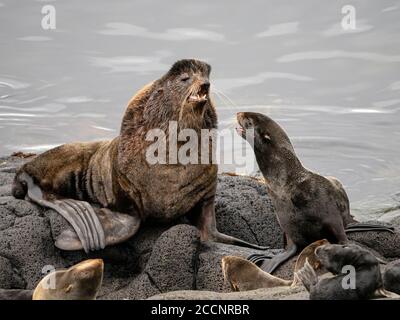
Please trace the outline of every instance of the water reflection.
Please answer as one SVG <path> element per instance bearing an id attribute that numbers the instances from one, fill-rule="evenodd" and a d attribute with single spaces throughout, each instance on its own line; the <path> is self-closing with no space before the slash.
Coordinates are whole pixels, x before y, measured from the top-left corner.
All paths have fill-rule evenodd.
<path id="1" fill-rule="evenodd" d="M 0 155 L 17 151 L 39 152 L 65 142 L 113 138 L 117 135 L 124 110 L 131 96 L 144 85 L 162 75 L 176 59 L 191 57 L 207 60 L 213 66 L 212 81 L 219 117 L 220 129 L 233 128 L 235 112 L 254 111 L 266 113 L 278 121 L 288 132 L 299 156 L 306 166 L 327 175 L 337 176 L 347 187 L 355 214 L 383 216 L 386 209 L 396 212 L 396 194 L 400 184 L 400 130 L 398 125 L 400 118 L 400 43 L 398 35 L 400 16 L 398 1 L 351 1 L 357 10 L 357 29 L 344 31 L 341 27 L 341 7 L 348 2 L 308 0 L 300 2 L 282 0 L 239 2 L 205 0 L 201 2 L 120 0 L 117 5 L 110 1 L 24 1 L 2 0 L 0 4 L 1 51 L 0 68 Z M 57 7 L 57 30 L 41 30 L 41 6 L 49 3 Z M 228 142 L 222 149 L 226 153 L 242 152 L 243 140 Z M 221 171 L 233 168 L 221 167 Z"/>

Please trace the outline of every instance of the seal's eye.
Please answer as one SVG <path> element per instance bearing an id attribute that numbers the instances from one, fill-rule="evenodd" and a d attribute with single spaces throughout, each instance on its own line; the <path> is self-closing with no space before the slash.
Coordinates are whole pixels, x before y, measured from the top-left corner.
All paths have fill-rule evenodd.
<path id="1" fill-rule="evenodd" d="M 187 74 L 183 74 L 181 77 L 181 81 L 184 82 L 188 81 L 190 78 L 191 77 Z"/>

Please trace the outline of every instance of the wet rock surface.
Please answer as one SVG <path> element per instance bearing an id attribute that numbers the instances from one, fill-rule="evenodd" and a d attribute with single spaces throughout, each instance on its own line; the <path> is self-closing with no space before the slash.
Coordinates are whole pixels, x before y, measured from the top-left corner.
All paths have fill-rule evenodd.
<path id="1" fill-rule="evenodd" d="M 203 299 L 284 299 L 304 299 L 309 296 L 302 287 L 293 289 L 285 288 L 264 289 L 247 292 L 226 294 L 231 290 L 224 281 L 221 270 L 221 258 L 226 255 L 246 256 L 261 251 L 235 246 L 209 242 L 201 242 L 197 229 L 189 224 L 181 223 L 166 225 L 144 225 L 134 237 L 122 244 L 91 253 L 61 251 L 54 246 L 54 240 L 66 225 L 66 221 L 54 211 L 43 209 L 27 201 L 14 199 L 10 192 L 15 169 L 27 160 L 17 157 L 0 158 L 0 288 L 9 289 L 15 288 L 33 289 L 49 268 L 66 268 L 87 258 L 102 258 L 105 263 L 104 281 L 98 299 L 145 299 L 154 296 L 160 299 L 178 299 L 182 298 Z M 217 224 L 220 231 L 247 241 L 272 248 L 264 253 L 275 254 L 283 250 L 283 235 L 276 220 L 274 210 L 261 182 L 249 177 L 225 175 L 220 174 L 216 200 L 216 212 Z M 392 234 L 388 232 L 352 233 L 351 239 L 371 248 L 386 258 L 393 260 L 400 257 L 399 240 L 399 233 Z M 295 257 L 277 270 L 276 275 L 291 280 Z M 395 223 L 398 232 L 399 223 Z M 400 221 L 394 217 L 393 221 Z"/>

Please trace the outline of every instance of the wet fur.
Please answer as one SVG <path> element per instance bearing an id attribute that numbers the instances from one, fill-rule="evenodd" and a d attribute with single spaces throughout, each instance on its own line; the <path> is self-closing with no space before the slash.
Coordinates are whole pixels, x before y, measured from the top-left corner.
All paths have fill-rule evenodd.
<path id="1" fill-rule="evenodd" d="M 150 167 L 145 158 L 145 150 L 151 142 L 145 141 L 145 134 L 152 128 L 167 129 L 169 120 L 177 120 L 180 126 L 197 129 L 206 128 L 217 128 L 217 119 L 215 109 L 211 101 L 208 101 L 201 111 L 205 114 L 193 116 L 193 110 L 185 109 L 184 101 L 189 93 L 199 87 L 195 80 L 188 88 L 180 88 L 177 78 L 183 72 L 197 75 L 201 78 L 209 78 L 210 66 L 200 61 L 184 60 L 175 64 L 166 75 L 141 89 L 130 101 L 122 121 L 120 136 L 110 141 L 66 144 L 50 150 L 38 156 L 20 168 L 14 180 L 13 195 L 18 198 L 24 198 L 26 194 L 26 186 L 18 179 L 21 173 L 25 171 L 44 192 L 47 198 L 70 198 L 89 201 L 116 211 L 130 214 L 135 211 L 142 219 L 153 218 L 169 222 L 190 211 L 205 197 L 211 197 L 215 192 L 217 177 L 217 166 L 213 164 L 205 165 L 154 165 Z"/>
<path id="2" fill-rule="evenodd" d="M 382 289 L 382 281 L 379 264 L 378 260 L 367 250 L 355 245 L 325 245 L 320 247 L 316 250 L 316 254 L 324 267 L 334 275 L 331 278 L 319 279 L 310 265 L 307 261 L 304 267 L 296 273 L 299 278 L 310 293 L 310 300 L 350 300 L 369 299 L 374 297 L 377 290 Z M 347 276 L 347 273 L 342 273 L 342 268 L 347 265 L 354 266 L 356 276 L 355 289 L 344 289 L 342 285 L 343 278 Z"/>

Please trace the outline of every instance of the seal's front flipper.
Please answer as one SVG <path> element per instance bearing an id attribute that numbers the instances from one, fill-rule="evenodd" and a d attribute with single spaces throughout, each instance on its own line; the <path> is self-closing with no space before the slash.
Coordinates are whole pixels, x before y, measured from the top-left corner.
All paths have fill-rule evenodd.
<path id="1" fill-rule="evenodd" d="M 240 239 L 222 233 L 217 230 L 215 214 L 215 197 L 213 196 L 205 200 L 202 204 L 201 211 L 199 215 L 195 217 L 195 221 L 194 222 L 199 230 L 200 232 L 202 242 L 203 241 L 209 240 L 217 242 L 235 245 L 261 250 L 269 249 L 269 247 L 262 246 L 256 245 Z"/>
<path id="2" fill-rule="evenodd" d="M 271 259 L 265 259 L 262 263 L 260 267 L 262 270 L 271 274 L 273 272 L 283 263 L 291 258 L 297 254 L 298 249 L 297 245 L 293 244 L 292 245 L 288 247 L 287 251 L 284 252 L 275 256 Z M 252 257 L 251 255 L 248 259 Z"/>
<path id="3" fill-rule="evenodd" d="M 356 222 L 358 223 L 353 223 L 346 226 L 345 231 L 347 233 L 356 232 L 375 231 L 385 231 L 393 233 L 395 233 L 394 227 L 376 224 L 368 223 L 360 223 Z"/>

